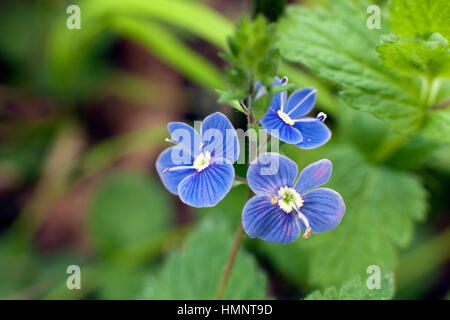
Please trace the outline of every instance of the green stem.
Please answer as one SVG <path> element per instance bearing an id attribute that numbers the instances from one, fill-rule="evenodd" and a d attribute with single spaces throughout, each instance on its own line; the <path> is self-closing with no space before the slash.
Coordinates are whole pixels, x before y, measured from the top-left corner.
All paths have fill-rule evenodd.
<path id="1" fill-rule="evenodd" d="M 234 265 L 235 260 L 241 244 L 243 236 L 243 231 L 242 224 L 240 224 L 239 228 L 236 235 L 235 241 L 234 241 L 230 256 L 229 257 L 226 266 L 225 271 L 223 275 L 217 292 L 216 297 L 217 301 L 222 299 L 227 286 L 228 281 L 232 270 Z"/>
<path id="2" fill-rule="evenodd" d="M 246 184 L 248 184 L 246 179 L 238 176 L 236 174 L 235 176 L 235 180 L 242 182 Z"/>
<path id="3" fill-rule="evenodd" d="M 243 228 L 241 223 L 237 232 L 230 255 L 227 262 L 216 296 L 217 301 L 223 298 L 231 272 L 234 266 L 234 263 L 242 241 L 243 235 Z M 252 106 L 253 86 L 254 88 L 253 81 L 253 75 L 250 78 L 250 83 L 247 102 L 247 107 L 248 113 L 247 117 L 248 121 L 248 127 L 255 122 L 252 113 Z M 253 195 L 250 189 L 249 189 L 248 199 Z"/>

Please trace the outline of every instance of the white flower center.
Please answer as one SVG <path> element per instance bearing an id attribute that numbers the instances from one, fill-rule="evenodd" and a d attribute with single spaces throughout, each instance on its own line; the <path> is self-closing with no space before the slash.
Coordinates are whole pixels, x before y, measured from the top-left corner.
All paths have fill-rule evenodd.
<path id="1" fill-rule="evenodd" d="M 199 172 L 200 172 L 206 168 L 210 165 L 211 157 L 211 153 L 208 151 L 204 152 L 206 153 L 202 153 L 198 155 L 194 161 L 193 166 L 193 168 Z"/>
<path id="2" fill-rule="evenodd" d="M 288 115 L 281 110 L 278 110 L 277 113 L 280 118 L 287 124 L 289 125 L 293 125 L 295 124 L 294 120 L 293 120 L 288 116 L 290 115 Z"/>
<path id="3" fill-rule="evenodd" d="M 278 202 L 279 207 L 284 211 L 287 213 L 291 213 L 294 208 L 298 209 L 302 207 L 304 201 L 300 195 L 295 189 L 287 187 L 283 187 L 278 190 L 279 199 Z"/>

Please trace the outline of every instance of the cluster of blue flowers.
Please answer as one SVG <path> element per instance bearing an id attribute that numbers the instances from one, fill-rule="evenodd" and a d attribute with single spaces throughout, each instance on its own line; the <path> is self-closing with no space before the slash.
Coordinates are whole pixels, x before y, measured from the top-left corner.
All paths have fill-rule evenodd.
<path id="1" fill-rule="evenodd" d="M 318 233 L 331 230 L 339 224 L 345 212 L 345 205 L 340 195 L 334 190 L 319 187 L 326 183 L 331 175 L 332 165 L 329 160 L 324 159 L 309 165 L 298 174 L 298 167 L 292 160 L 277 153 L 264 153 L 251 162 L 247 172 L 247 183 L 256 196 L 248 200 L 243 209 L 242 216 L 242 225 L 246 233 L 252 238 L 257 237 L 270 242 L 285 243 L 295 241 L 303 231 L 303 238 L 309 237 L 311 233 Z M 194 207 L 213 207 L 222 200 L 231 189 L 235 176 L 233 164 L 237 161 L 239 154 L 239 143 L 236 131 L 226 116 L 218 112 L 204 118 L 198 133 L 192 126 L 179 122 L 168 123 L 168 129 L 171 135 L 170 141 L 175 145 L 162 152 L 156 163 L 157 171 L 165 187 L 172 193 L 179 196 L 184 203 Z M 293 92 L 287 99 L 287 92 L 283 91 L 274 95 L 268 111 L 260 123 L 264 129 L 283 142 L 295 145 L 303 149 L 312 149 L 324 144 L 331 138 L 331 132 L 323 122 L 327 116 L 321 113 L 315 118 L 304 116 L 310 112 L 314 106 L 316 98 L 316 88 L 305 88 Z M 267 93 L 267 89 L 257 82 L 255 100 Z M 283 85 L 287 79 L 276 79 L 274 86 Z"/>

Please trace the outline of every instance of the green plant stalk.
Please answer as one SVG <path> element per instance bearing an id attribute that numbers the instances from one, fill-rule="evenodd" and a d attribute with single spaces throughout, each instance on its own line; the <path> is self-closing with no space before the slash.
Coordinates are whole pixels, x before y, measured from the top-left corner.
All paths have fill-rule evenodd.
<path id="1" fill-rule="evenodd" d="M 216 300 L 220 300 L 223 299 L 223 296 L 225 292 L 230 275 L 234 265 L 235 260 L 241 244 L 243 236 L 243 231 L 242 224 L 240 224 L 239 228 L 236 234 L 236 237 L 233 244 L 232 250 L 226 265 L 225 272 L 224 271 L 216 296 Z"/>
<path id="2" fill-rule="evenodd" d="M 235 260 L 241 244 L 243 236 L 243 228 L 241 223 L 237 232 L 236 235 L 231 252 L 226 265 L 225 270 L 222 276 L 216 296 L 216 300 L 221 300 L 225 292 L 230 275 L 234 265 Z M 247 116 L 248 122 L 248 127 L 256 122 L 255 121 L 252 112 L 252 99 L 254 87 L 253 81 L 253 75 L 250 77 L 248 93 L 247 108 L 248 112 Z M 252 196 L 252 192 L 249 188 L 248 199 Z M 249 158 L 250 162 L 254 159 L 250 159 Z"/>

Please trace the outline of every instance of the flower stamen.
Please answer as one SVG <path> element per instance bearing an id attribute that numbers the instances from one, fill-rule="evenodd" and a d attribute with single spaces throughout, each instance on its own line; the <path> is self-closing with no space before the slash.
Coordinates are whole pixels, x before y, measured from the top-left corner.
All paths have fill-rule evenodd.
<path id="1" fill-rule="evenodd" d="M 278 110 L 277 113 L 279 117 L 280 117 L 282 121 L 289 125 L 293 126 L 295 123 L 295 121 L 290 118 L 288 114 L 284 113 L 282 110 Z"/>
<path id="2" fill-rule="evenodd" d="M 209 166 L 211 162 L 211 153 L 208 151 L 207 150 L 206 152 L 199 154 L 194 161 L 193 166 L 193 168 L 200 172 Z"/>
<path id="3" fill-rule="evenodd" d="M 296 207 L 295 208 L 295 212 L 296 210 L 299 219 L 303 221 L 306 226 L 305 232 L 304 233 L 302 237 L 305 239 L 309 238 L 311 233 L 312 229 L 309 224 L 309 222 L 305 215 Z"/>
<path id="4" fill-rule="evenodd" d="M 303 200 L 299 193 L 294 189 L 289 187 L 283 187 L 278 190 L 278 197 L 275 195 L 273 196 L 277 198 L 279 207 L 284 211 L 287 213 L 291 213 L 294 208 L 301 207 L 303 204 Z M 274 200 L 274 198 L 271 199 Z"/>
<path id="5" fill-rule="evenodd" d="M 317 116 L 316 118 L 321 121 L 324 122 L 327 118 L 327 114 L 322 112 L 320 112 Z"/>
<path id="6" fill-rule="evenodd" d="M 278 197 L 275 195 L 273 195 L 271 199 L 271 203 L 272 205 L 276 205 L 278 201 Z"/>

